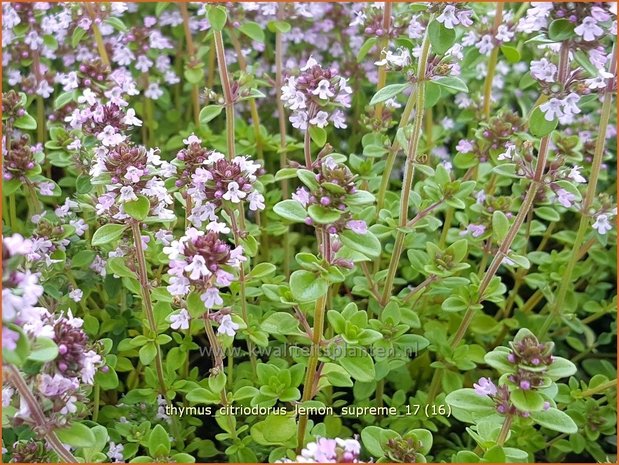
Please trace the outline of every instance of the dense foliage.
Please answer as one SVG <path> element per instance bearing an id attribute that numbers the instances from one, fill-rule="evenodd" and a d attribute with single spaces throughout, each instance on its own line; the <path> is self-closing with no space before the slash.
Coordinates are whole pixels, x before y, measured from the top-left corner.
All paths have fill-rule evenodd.
<path id="1" fill-rule="evenodd" d="M 18 462 L 479 462 L 616 461 L 616 112 L 616 4 L 602 3 L 3 3 L 3 92 L 2 96 L 3 254 L 3 461 Z"/>

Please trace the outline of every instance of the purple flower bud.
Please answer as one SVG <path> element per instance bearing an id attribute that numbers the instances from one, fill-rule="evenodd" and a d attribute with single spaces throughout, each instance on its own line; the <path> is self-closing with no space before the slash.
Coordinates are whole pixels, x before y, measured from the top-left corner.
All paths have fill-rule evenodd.
<path id="1" fill-rule="evenodd" d="M 521 417 L 526 418 L 528 418 L 530 415 L 530 413 L 528 412 L 521 412 Z"/>
<path id="2" fill-rule="evenodd" d="M 512 353 L 511 352 L 508 356 L 508 361 L 511 363 L 515 363 L 516 361 L 515 355 Z"/>
<path id="3" fill-rule="evenodd" d="M 313 220 L 309 217 L 306 217 L 304 221 L 306 225 L 311 225 L 313 224 Z"/>
<path id="4" fill-rule="evenodd" d="M 524 390 L 528 390 L 532 387 L 531 386 L 530 382 L 526 380 L 522 380 L 520 383 L 520 388 Z"/>
<path id="5" fill-rule="evenodd" d="M 534 365 L 539 365 L 541 362 L 539 358 L 534 358 L 531 360 L 531 364 Z"/>
<path id="6" fill-rule="evenodd" d="M 67 364 L 63 361 L 61 361 L 58 365 L 58 367 L 61 372 L 65 372 L 68 368 Z"/>
<path id="7" fill-rule="evenodd" d="M 499 405 L 498 405 L 496 409 L 498 413 L 504 414 L 506 412 L 506 408 L 505 405 L 501 404 Z"/>
<path id="8" fill-rule="evenodd" d="M 543 406 L 543 410 L 548 410 L 550 407 L 550 403 L 547 401 L 545 401 Z"/>
<path id="9" fill-rule="evenodd" d="M 334 226 L 329 226 L 331 227 L 327 227 L 329 228 L 327 229 L 330 234 L 334 234 L 338 231 L 337 230 Z"/>
<path id="10" fill-rule="evenodd" d="M 329 205 L 331 201 L 328 197 L 324 196 L 323 196 L 320 201 L 320 203 L 324 206 L 325 206 Z"/>
<path id="11" fill-rule="evenodd" d="M 101 367 L 101 371 L 104 373 L 105 373 L 109 372 L 109 368 L 106 364 L 106 366 Z"/>
<path id="12" fill-rule="evenodd" d="M 58 346 L 58 350 L 59 354 L 63 355 L 67 353 L 68 349 L 66 345 L 65 344 L 61 344 Z"/>

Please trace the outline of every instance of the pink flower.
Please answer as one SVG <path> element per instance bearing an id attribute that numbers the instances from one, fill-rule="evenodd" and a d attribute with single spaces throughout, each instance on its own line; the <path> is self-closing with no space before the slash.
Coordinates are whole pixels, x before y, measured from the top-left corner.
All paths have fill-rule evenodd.
<path id="1" fill-rule="evenodd" d="M 489 378 L 481 377 L 478 382 L 473 385 L 476 393 L 481 396 L 494 396 L 497 392 L 497 387 Z"/>

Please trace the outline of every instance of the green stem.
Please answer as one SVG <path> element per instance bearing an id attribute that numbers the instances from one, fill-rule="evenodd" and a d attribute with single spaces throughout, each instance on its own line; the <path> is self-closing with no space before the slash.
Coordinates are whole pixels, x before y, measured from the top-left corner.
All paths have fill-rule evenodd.
<path id="1" fill-rule="evenodd" d="M 227 158 L 232 160 L 235 156 L 235 127 L 234 104 L 230 80 L 225 55 L 223 37 L 221 31 L 213 31 L 214 40 L 220 78 L 221 83 L 223 90 L 226 113 L 226 124 L 227 146 L 228 151 Z"/>
<path id="2" fill-rule="evenodd" d="M 419 59 L 418 70 L 418 79 L 416 97 L 416 109 L 413 124 L 413 131 L 409 145 L 409 149 L 405 166 L 405 171 L 404 182 L 402 187 L 400 209 L 399 224 L 402 229 L 407 226 L 408 218 L 409 202 L 413 181 L 418 148 L 421 136 L 421 130 L 424 114 L 423 110 L 425 102 L 425 78 L 430 46 L 429 36 L 427 30 L 426 31 L 423 41 L 421 54 Z M 381 300 L 381 305 L 386 305 L 391 295 L 394 281 L 403 247 L 406 233 L 400 230 L 398 230 L 383 292 Z"/>
<path id="3" fill-rule="evenodd" d="M 131 226 L 136 254 L 136 258 L 138 269 L 138 275 L 142 296 L 143 306 L 149 325 L 151 332 L 151 337 L 156 349 L 155 364 L 156 371 L 159 384 L 159 391 L 170 407 L 172 405 L 167 392 L 166 383 L 164 377 L 164 371 L 162 359 L 162 352 L 159 344 L 156 340 L 158 333 L 150 291 L 150 285 L 148 281 L 148 275 L 146 261 L 143 248 L 139 223 L 136 221 L 132 221 Z M 183 442 L 178 429 L 177 417 L 172 416 L 172 424 L 173 434 L 176 440 L 177 446 L 182 446 Z"/>
<path id="4" fill-rule="evenodd" d="M 51 448 L 56 453 L 63 463 L 77 463 L 78 461 L 72 453 L 65 448 L 51 428 L 49 423 L 41 409 L 39 402 L 34 396 L 18 368 L 12 365 L 4 365 L 7 372 L 7 377 L 9 381 L 19 393 L 22 400 L 24 400 L 30 410 L 31 416 L 36 425 L 35 430 L 43 431 L 43 435 Z"/>
<path id="5" fill-rule="evenodd" d="M 109 68 L 111 67 L 110 62 L 100 30 L 98 26 L 97 17 L 93 8 L 91 4 L 87 3 L 82 3 L 92 21 L 92 27 L 93 33 L 97 47 L 102 63 Z"/>
<path id="6" fill-rule="evenodd" d="M 94 390 L 94 404 L 93 408 L 92 421 L 96 422 L 98 418 L 100 405 L 100 387 L 99 383 L 95 383 Z"/>
<path id="7" fill-rule="evenodd" d="M 377 219 L 380 211 L 383 207 L 386 193 L 388 188 L 391 175 L 400 146 L 396 138 L 394 138 L 383 172 L 377 198 L 377 204 L 376 215 Z M 407 125 L 416 102 L 416 91 L 414 88 L 410 94 L 400 120 L 396 133 Z"/>
<path id="8" fill-rule="evenodd" d="M 492 86 L 498 59 L 499 47 L 495 45 L 490 55 L 486 77 L 484 83 L 484 90 L 483 111 L 484 119 L 488 119 L 490 115 L 492 92 Z M 496 5 L 496 10 L 493 29 L 495 34 L 502 22 L 503 16 L 504 3 L 498 2 Z"/>
<path id="9" fill-rule="evenodd" d="M 389 46 L 389 32 L 391 25 L 392 3 L 389 1 L 384 2 L 382 25 L 383 35 L 380 40 L 379 45 L 379 50 L 381 51 Z M 379 67 L 378 74 L 377 91 L 381 90 L 386 85 L 387 71 L 387 66 L 386 64 Z M 382 101 L 375 106 L 375 117 L 379 122 L 382 118 L 382 115 L 384 104 Z"/>
<path id="10" fill-rule="evenodd" d="M 283 38 L 282 33 L 278 31 L 275 35 L 275 58 L 276 70 L 275 85 L 279 126 L 280 140 L 279 163 L 279 168 L 282 169 L 288 167 L 287 152 L 287 125 L 285 109 L 281 98 L 283 81 Z M 289 228 L 284 235 L 283 240 L 283 249 L 284 253 L 283 262 L 284 274 L 287 279 L 290 274 L 290 233 Z M 282 198 L 287 199 L 289 195 L 289 183 L 288 179 L 283 179 L 280 184 L 282 193 Z M 277 16 L 278 20 L 283 20 L 284 14 L 284 6 L 278 3 L 277 12 Z"/>
<path id="11" fill-rule="evenodd" d="M 183 20 L 183 24 L 188 57 L 187 67 L 191 67 L 195 64 L 196 54 L 196 50 L 194 45 L 189 22 L 189 15 L 186 3 L 180 3 L 178 4 Z M 200 105 L 199 92 L 199 88 L 198 84 L 193 84 L 192 89 L 192 101 L 194 124 L 196 128 L 200 128 L 200 120 L 199 116 L 201 108 Z"/>
<path id="12" fill-rule="evenodd" d="M 596 195 L 598 180 L 604 153 L 607 129 L 610 117 L 613 90 L 612 85 L 612 80 L 610 80 L 606 89 L 603 102 L 599 127 L 596 142 L 589 181 L 583 202 L 579 227 L 572 248 L 570 258 L 563 274 L 557 296 L 552 305 L 548 316 L 537 334 L 540 339 L 544 337 L 554 320 L 560 315 L 568 290 L 572 285 L 572 275 L 577 262 L 580 258 L 578 252 L 584 242 L 590 219 L 590 209 Z M 616 65 L 616 46 L 614 46 L 610 65 L 609 72 L 613 73 Z"/>
<path id="13" fill-rule="evenodd" d="M 580 393 L 580 398 L 586 397 L 590 397 L 594 395 L 599 394 L 611 388 L 616 387 L 617 383 L 617 378 L 612 380 L 608 381 L 597 386 L 596 387 L 585 390 Z"/>
<path id="14" fill-rule="evenodd" d="M 302 400 L 304 402 L 311 400 L 314 393 L 315 377 L 317 373 L 317 369 L 320 353 L 320 349 L 324 328 L 327 293 L 317 300 L 315 306 L 312 336 L 313 336 L 304 385 Z M 305 435 L 307 427 L 308 418 L 308 414 L 304 414 L 299 416 L 299 421 L 297 435 L 297 447 L 298 453 L 303 448 L 305 441 Z"/>
<path id="15" fill-rule="evenodd" d="M 498 437 L 497 440 L 497 445 L 502 447 L 507 439 L 507 438 L 509 434 L 513 418 L 511 415 L 507 415 L 504 421 Z"/>

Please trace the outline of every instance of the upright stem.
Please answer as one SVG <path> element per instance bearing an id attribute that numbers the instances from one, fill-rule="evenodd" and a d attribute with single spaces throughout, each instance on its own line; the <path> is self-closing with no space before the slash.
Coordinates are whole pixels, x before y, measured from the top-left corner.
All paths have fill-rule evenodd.
<path id="1" fill-rule="evenodd" d="M 49 423 L 40 407 L 38 400 L 34 396 L 18 368 L 12 365 L 5 365 L 4 367 L 8 373 L 8 381 L 13 385 L 27 405 L 33 420 L 38 428 L 44 431 L 44 436 L 47 442 L 63 463 L 77 463 L 78 461 L 72 453 L 65 448 L 56 435 L 50 428 Z"/>
<path id="2" fill-rule="evenodd" d="M 85 2 L 83 5 L 87 12 L 92 22 L 92 26 L 93 33 L 97 47 L 102 62 L 106 67 L 111 67 L 110 61 L 105 46 L 98 24 L 99 19 L 90 3 Z"/>
<path id="3" fill-rule="evenodd" d="M 257 157 L 262 160 L 264 159 L 261 135 L 260 122 L 260 116 L 259 116 L 255 99 L 252 96 L 249 100 L 250 110 L 256 145 Z M 236 52 L 239 65 L 240 68 L 243 73 L 247 73 L 247 63 L 242 53 L 241 45 L 233 28 L 231 27 L 228 31 L 231 40 Z"/>
<path id="4" fill-rule="evenodd" d="M 248 328 L 249 328 L 246 293 L 246 283 L 245 270 L 243 264 L 241 264 L 239 274 L 239 297 L 241 305 L 241 312 L 243 320 Z M 231 210 L 226 210 L 231 219 L 231 224 L 236 247 L 241 245 L 241 237 L 239 227 L 236 220 L 235 212 Z M 254 374 L 256 373 L 257 367 L 257 360 L 253 344 L 247 335 L 247 343 L 251 366 Z M 242 221 L 241 228 L 244 224 L 244 212 L 239 203 L 239 217 Z"/>
<path id="5" fill-rule="evenodd" d="M 509 434 L 513 418 L 512 415 L 507 415 L 504 421 L 498 437 L 497 440 L 497 445 L 502 447 L 507 439 L 507 438 Z"/>
<path id="6" fill-rule="evenodd" d="M 425 100 L 425 79 L 430 43 L 427 28 L 423 41 L 421 54 L 419 59 L 415 114 L 413 124 L 413 131 L 409 145 L 409 149 L 405 166 L 405 174 L 402 188 L 401 197 L 399 221 L 399 226 L 402 228 L 406 227 L 408 220 L 409 201 L 414 177 L 415 165 L 420 138 L 424 112 L 423 111 Z M 381 300 L 381 305 L 386 305 L 391 295 L 394 281 L 398 265 L 403 249 L 405 233 L 400 230 L 398 230 L 383 292 Z"/>
<path id="7" fill-rule="evenodd" d="M 214 39 L 219 71 L 220 79 L 223 90 L 226 113 L 226 126 L 228 155 L 227 159 L 231 159 L 235 157 L 235 121 L 232 91 L 227 66 L 224 49 L 223 39 L 221 31 L 213 31 L 213 35 Z"/>
<path id="8" fill-rule="evenodd" d="M 490 115 L 490 111 L 492 95 L 492 87 L 497 61 L 498 59 L 499 47 L 495 46 L 491 52 L 488 64 L 488 68 L 484 84 L 484 90 L 483 111 L 484 119 L 488 119 Z M 495 14 L 493 31 L 495 35 L 502 22 L 503 16 L 504 3 L 498 2 L 496 5 L 496 14 Z"/>
<path id="9" fill-rule="evenodd" d="M 390 1 L 384 1 L 382 25 L 383 34 L 379 43 L 379 50 L 382 52 L 389 44 L 389 31 L 391 27 L 391 23 L 392 5 Z M 383 65 L 379 67 L 378 76 L 377 91 L 383 88 L 386 84 L 387 72 L 387 65 Z M 375 118 L 380 119 L 382 118 L 382 114 L 384 103 L 380 101 L 375 108 Z"/>
<path id="10" fill-rule="evenodd" d="M 399 143 L 395 137 L 391 146 L 381 180 L 379 191 L 377 197 L 377 205 L 376 216 L 378 219 L 378 215 L 384 204 L 384 201 L 393 168 L 400 147 Z M 416 91 L 414 88 L 410 94 L 400 120 L 396 133 L 407 125 L 416 102 Z"/>
<path id="11" fill-rule="evenodd" d="M 180 3 L 178 4 L 183 21 L 186 46 L 188 55 L 188 65 L 191 66 L 194 64 L 196 56 L 196 50 L 193 42 L 190 25 L 189 15 L 186 3 Z M 193 84 L 192 89 L 193 112 L 194 124 L 197 129 L 200 125 L 200 120 L 199 116 L 200 112 L 199 88 L 198 84 Z"/>
<path id="12" fill-rule="evenodd" d="M 579 226 L 568 263 L 563 274 L 557 296 L 552 305 L 548 316 L 539 331 L 538 337 L 543 339 L 554 319 L 560 314 L 568 289 L 572 284 L 572 275 L 577 262 L 580 258 L 578 251 L 584 242 L 590 219 L 589 212 L 597 191 L 597 185 L 603 157 L 606 139 L 606 134 L 611 112 L 612 95 L 613 91 L 611 78 L 608 83 L 605 91 L 598 133 L 596 141 L 590 176 L 582 206 Z M 612 59 L 610 63 L 609 72 L 613 73 L 616 65 L 616 44 L 611 54 Z"/>
<path id="13" fill-rule="evenodd" d="M 315 306 L 313 327 L 312 334 L 313 338 L 312 341 L 304 385 L 302 400 L 304 402 L 311 400 L 314 393 L 314 387 L 316 380 L 317 369 L 320 353 L 320 349 L 324 328 L 327 293 L 317 300 Z M 299 452 L 303 448 L 308 419 L 308 414 L 302 414 L 299 419 L 297 439 L 297 448 Z"/>
<path id="14" fill-rule="evenodd" d="M 311 170 L 312 163 L 311 148 L 311 140 L 309 130 L 309 124 L 308 122 L 308 127 L 305 131 L 304 136 L 304 154 L 306 166 L 307 169 Z M 310 115 L 311 113 L 311 108 L 310 110 Z"/>
<path id="15" fill-rule="evenodd" d="M 164 371 L 162 359 L 162 354 L 160 346 L 156 339 L 158 332 L 150 292 L 150 285 L 148 281 L 148 275 L 146 262 L 142 242 L 139 223 L 133 220 L 131 226 L 136 254 L 136 258 L 138 269 L 138 277 L 140 285 L 144 310 L 150 327 L 152 340 L 156 348 L 155 365 L 159 386 L 160 393 L 171 407 L 171 402 L 167 393 L 166 383 L 164 377 Z M 182 440 L 179 431 L 176 417 L 172 416 L 172 422 L 173 434 L 176 439 L 177 445 L 182 444 Z"/>
<path id="16" fill-rule="evenodd" d="M 283 72 L 283 40 L 282 33 L 277 31 L 275 35 L 275 57 L 276 69 L 275 86 L 279 126 L 280 140 L 279 165 L 280 169 L 286 168 L 288 164 L 287 157 L 287 127 L 286 116 L 282 98 Z M 283 239 L 284 261 L 284 272 L 287 279 L 290 274 L 290 235 L 288 230 L 284 235 Z M 282 199 L 287 199 L 289 194 L 289 184 L 288 179 L 281 180 Z M 277 19 L 282 21 L 285 5 L 282 4 L 278 4 L 277 9 Z"/>

